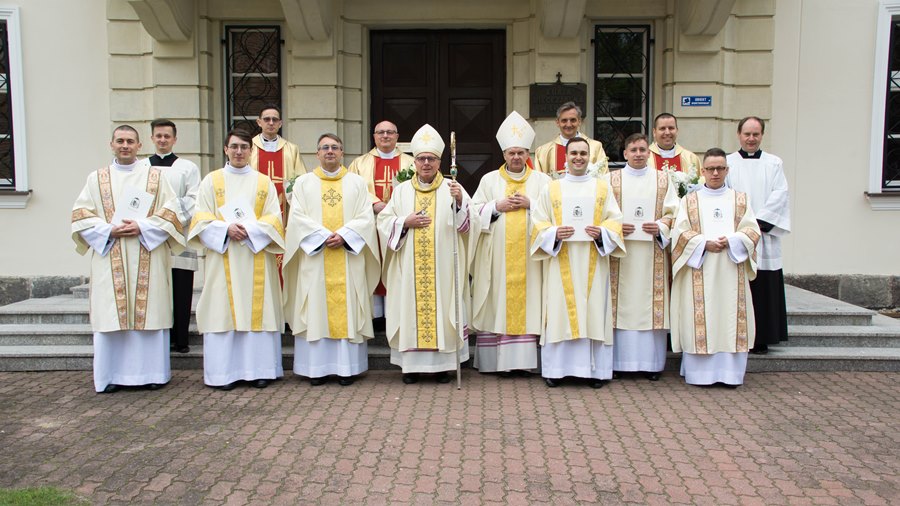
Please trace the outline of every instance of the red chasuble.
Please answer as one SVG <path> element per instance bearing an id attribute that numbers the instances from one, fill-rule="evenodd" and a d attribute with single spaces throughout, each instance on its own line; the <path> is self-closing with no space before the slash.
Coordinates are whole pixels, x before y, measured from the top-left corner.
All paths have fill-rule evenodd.
<path id="1" fill-rule="evenodd" d="M 286 223 L 286 199 L 284 189 L 284 172 L 283 149 L 275 152 L 270 152 L 258 148 L 259 172 L 266 174 L 272 181 L 276 189 L 283 219 Z"/>
<path id="2" fill-rule="evenodd" d="M 386 160 L 376 156 L 374 159 L 374 185 L 376 197 L 386 204 L 389 201 L 392 193 L 392 187 L 394 178 L 400 170 L 400 156 L 395 156 L 394 158 Z"/>
<path id="3" fill-rule="evenodd" d="M 556 172 L 561 173 L 565 172 L 566 156 L 566 146 L 556 144 Z"/>
<path id="4" fill-rule="evenodd" d="M 671 158 L 664 158 L 661 154 L 653 153 L 655 160 L 657 170 L 673 170 L 678 172 L 682 172 L 682 168 L 680 166 L 681 159 L 680 155 L 676 155 L 675 157 Z"/>

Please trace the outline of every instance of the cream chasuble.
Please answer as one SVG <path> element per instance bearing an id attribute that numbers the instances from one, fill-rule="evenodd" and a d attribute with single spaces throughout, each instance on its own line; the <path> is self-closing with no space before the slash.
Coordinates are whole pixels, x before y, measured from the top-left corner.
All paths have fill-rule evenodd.
<path id="1" fill-rule="evenodd" d="M 127 188 L 143 191 L 155 196 L 146 221 L 169 235 L 164 242 L 149 252 L 138 237 L 112 239 L 112 245 L 105 257 L 95 250 L 91 256 L 90 320 L 94 332 L 109 332 L 123 330 L 144 330 L 169 329 L 173 322 L 171 285 L 170 252 L 179 253 L 183 250 L 184 240 L 181 211 L 177 196 L 158 168 L 150 168 L 138 161 L 138 166 L 130 170 L 123 170 L 110 166 L 92 172 L 73 207 L 71 219 L 72 236 L 78 253 L 84 255 L 91 247 L 80 232 L 108 226 Z"/>
<path id="2" fill-rule="evenodd" d="M 672 232 L 672 248 L 673 276 L 671 310 L 671 331 L 673 351 L 704 355 L 722 352 L 746 352 L 754 345 L 755 327 L 749 281 L 755 278 L 757 266 L 755 248 L 761 234 L 746 194 L 723 188 L 714 191 L 705 187 L 699 191 L 690 193 L 682 199 Z M 703 235 L 705 211 L 710 206 L 729 206 L 734 208 L 734 233 L 729 235 L 729 249 L 718 253 L 704 252 L 706 241 L 716 238 Z M 741 261 L 740 252 L 746 258 Z"/>
<path id="3" fill-rule="evenodd" d="M 555 236 L 556 228 L 562 224 L 561 216 L 563 196 L 590 197 L 595 203 L 592 223 L 607 230 L 607 236 L 617 247 L 610 255 L 619 256 L 625 255 L 625 245 L 621 235 L 621 211 L 606 180 L 602 178 L 590 178 L 582 180 L 572 180 L 568 178 L 554 181 L 543 188 L 533 211 L 535 231 L 530 249 L 532 258 L 543 261 L 544 320 L 541 344 L 556 343 L 579 338 L 586 338 L 601 341 L 608 345 L 613 342 L 612 311 L 609 277 L 609 256 L 600 256 L 595 241 L 563 241 L 556 256 L 549 255 L 540 245 L 546 240 L 554 240 L 546 234 Z"/>
<path id="4" fill-rule="evenodd" d="M 535 150 L 533 159 L 534 159 L 535 170 L 548 175 L 555 179 L 560 178 L 564 175 L 566 168 L 558 162 L 557 146 L 565 146 L 559 136 L 554 140 L 540 146 Z M 608 165 L 608 158 L 606 155 L 601 142 L 583 135 L 580 131 L 578 136 L 583 136 L 588 142 L 590 150 L 590 157 L 589 164 L 592 166 L 599 166 L 598 175 L 606 174 L 609 172 Z"/>
<path id="5" fill-rule="evenodd" d="M 665 173 L 647 168 L 638 170 L 627 167 L 610 173 L 610 183 L 617 202 L 624 209 L 629 200 L 640 199 L 653 204 L 653 216 L 651 220 L 658 223 L 663 240 L 661 245 L 656 238 L 652 241 L 630 240 L 625 235 L 627 254 L 624 258 L 610 258 L 613 327 L 618 329 L 639 330 L 669 329 L 669 270 L 670 264 L 667 244 L 679 202 L 675 185 L 670 183 Z"/>
<path id="6" fill-rule="evenodd" d="M 392 193 L 393 179 L 388 180 L 383 175 L 381 179 L 376 178 L 375 164 L 379 153 L 378 150 L 373 148 L 369 152 L 354 159 L 348 167 L 349 172 L 360 175 L 366 183 L 371 203 L 381 201 L 376 195 L 376 186 L 382 188 L 382 191 L 388 194 Z M 394 156 L 400 158 L 399 165 L 400 171 L 414 165 L 414 160 L 412 156 L 395 148 L 394 152 Z"/>
<path id="7" fill-rule="evenodd" d="M 274 185 L 266 175 L 253 171 L 237 172 L 220 168 L 206 176 L 201 183 L 196 209 L 189 235 L 191 247 L 206 251 L 203 289 L 196 309 L 198 328 L 201 333 L 236 331 L 242 332 L 255 331 L 282 332 L 284 327 L 280 282 L 275 255 L 283 252 L 284 234 L 277 194 Z M 231 240 L 223 254 L 206 248 L 198 237 L 212 222 L 225 222 L 218 209 L 226 203 L 242 197 L 252 206 L 257 217 L 255 224 L 272 241 L 255 255 L 247 245 Z"/>
<path id="8" fill-rule="evenodd" d="M 402 352 L 413 350 L 426 350 L 452 353 L 464 345 L 459 339 L 455 324 L 453 242 L 458 235 L 458 286 L 462 287 L 461 313 L 464 328 L 470 305 L 468 283 L 469 267 L 478 233 L 478 219 L 464 190 L 461 210 L 455 214 L 449 188 L 439 173 L 431 185 L 418 184 L 417 178 L 400 184 L 395 190 L 389 203 L 377 217 L 378 229 L 383 250 L 383 278 L 387 289 L 386 314 L 386 334 L 391 347 Z M 403 222 L 409 215 L 421 211 L 433 219 L 427 228 L 402 230 Z"/>
<path id="9" fill-rule="evenodd" d="M 681 171 L 687 174 L 698 174 L 702 166 L 699 157 L 694 153 L 688 150 L 684 149 L 681 145 L 676 143 L 674 148 L 675 152 L 675 157 L 679 157 L 679 166 L 682 170 Z M 657 143 L 653 142 L 649 147 L 651 154 L 648 158 L 648 166 L 653 169 L 660 170 L 664 170 L 669 167 L 658 167 L 655 155 L 661 155 L 660 149 Z"/>
<path id="10" fill-rule="evenodd" d="M 539 335 L 541 331 L 542 266 L 540 262 L 531 260 L 529 252 L 533 227 L 532 210 L 523 209 L 501 213 L 493 222 L 491 211 L 495 209 L 496 202 L 516 193 L 526 195 L 531 201 L 532 209 L 536 203 L 541 189 L 550 182 L 549 176 L 526 167 L 524 176 L 519 180 L 515 180 L 508 174 L 504 165 L 499 170 L 484 175 L 472 200 L 473 206 L 480 216 L 481 232 L 475 249 L 472 275 L 473 279 L 473 326 L 477 331 L 505 335 Z"/>
<path id="11" fill-rule="evenodd" d="M 300 336 L 311 342 L 323 338 L 348 339 L 353 343 L 361 343 L 373 337 L 371 309 L 371 295 L 377 285 L 380 275 L 377 235 L 374 218 L 365 182 L 362 178 L 343 167 L 333 176 L 326 174 L 320 167 L 298 179 L 292 192 L 291 216 L 288 222 L 284 272 L 285 316 L 295 336 Z M 344 247 L 332 248 L 324 246 L 324 240 L 333 232 L 341 233 L 349 229 L 365 242 L 358 254 L 353 254 Z M 300 245 L 307 240 L 322 245 L 310 255 Z"/>

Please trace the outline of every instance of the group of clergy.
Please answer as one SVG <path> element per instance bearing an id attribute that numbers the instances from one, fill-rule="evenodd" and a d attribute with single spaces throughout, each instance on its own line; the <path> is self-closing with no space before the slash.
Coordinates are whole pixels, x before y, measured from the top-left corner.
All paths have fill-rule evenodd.
<path id="1" fill-rule="evenodd" d="M 196 308 L 198 330 L 203 334 L 204 383 L 228 391 L 243 381 L 261 389 L 283 375 L 281 341 L 286 322 L 295 336 L 294 373 L 319 386 L 333 376 L 346 387 L 368 368 L 367 341 L 375 336 L 373 318 L 383 316 L 393 364 L 400 366 L 404 383 L 416 383 L 424 373 L 443 383 L 470 355 L 470 333 L 475 367 L 483 372 L 539 371 L 550 388 L 569 376 L 599 388 L 617 372 L 642 371 L 655 381 L 665 366 L 668 332 L 674 352 L 684 351 L 681 373 L 691 384 L 741 385 L 755 335 L 754 296 L 749 284 L 765 260 L 781 274 L 777 237 L 790 230 L 787 188 L 779 159 L 758 150 L 764 122 L 748 117 L 737 127 L 743 148 L 735 157 L 715 148 L 707 151 L 702 162 L 674 142 L 677 130 L 665 132 L 673 116 L 664 113 L 654 121 L 655 143 L 640 133 L 624 139 L 625 169 L 609 172 L 601 143 L 580 134 L 582 110 L 569 102 L 557 112 L 560 137 L 530 152 L 536 134 L 527 120 L 513 111 L 496 133 L 506 163 L 483 177 L 473 197 L 440 170 L 446 143 L 434 128 L 426 124 L 411 137 L 411 157 L 397 149 L 398 128 L 387 120 L 375 126 L 375 149 L 343 166 L 343 141 L 335 134 L 321 134 L 316 145 L 317 168 L 307 172 L 294 145 L 278 136 L 282 117 L 277 106 L 265 106 L 257 120 L 262 132 L 254 138 L 240 128 L 228 132 L 223 147 L 227 162 L 197 183 L 193 170 L 170 162 L 175 126 L 168 144 L 158 142 L 154 160 L 138 160 L 139 135 L 131 126 L 120 126 L 112 133 L 113 164 L 91 173 L 72 211 L 72 231 L 79 253 L 91 250 L 91 320 L 94 332 L 94 378 L 96 392 L 112 392 L 123 386 L 159 387 L 169 381 L 170 328 L 176 333 L 178 297 L 173 301 L 174 261 L 186 249 L 205 252 L 203 287 Z M 699 169 L 706 183 L 680 200 L 671 173 Z M 728 187 L 726 176 L 754 191 L 771 193 L 762 197 Z M 171 341 L 175 351 L 186 351 L 187 343 Z M 753 215 L 758 201 L 767 214 Z M 744 144 L 745 130 L 756 145 Z"/>

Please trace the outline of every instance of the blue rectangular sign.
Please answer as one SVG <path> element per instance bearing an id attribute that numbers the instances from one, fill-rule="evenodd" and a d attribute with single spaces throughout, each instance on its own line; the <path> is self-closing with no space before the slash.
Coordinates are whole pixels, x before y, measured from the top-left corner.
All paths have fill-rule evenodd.
<path id="1" fill-rule="evenodd" d="M 712 104 L 712 96 L 681 96 L 681 105 L 684 107 L 710 107 Z"/>

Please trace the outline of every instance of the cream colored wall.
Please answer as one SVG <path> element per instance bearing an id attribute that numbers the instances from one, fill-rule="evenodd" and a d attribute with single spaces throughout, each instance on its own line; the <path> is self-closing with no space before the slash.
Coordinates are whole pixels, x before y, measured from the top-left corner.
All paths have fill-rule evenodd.
<path id="1" fill-rule="evenodd" d="M 73 2 L 69 0 L 4 1 L 4 5 L 19 5 L 25 97 L 28 180 L 33 193 L 25 209 L 1 209 L 0 213 L 4 234 L 3 246 L 0 251 L 0 276 L 59 275 L 86 275 L 89 269 L 88 260 L 76 254 L 70 236 L 71 208 L 89 172 L 111 161 L 107 62 L 108 56 L 104 1 L 97 0 Z M 49 41 L 50 34 L 65 34 L 65 44 L 56 44 Z"/>
<path id="2" fill-rule="evenodd" d="M 900 247 L 900 211 L 872 211 L 862 192 L 867 191 L 874 62 L 874 42 L 877 0 L 806 0 L 802 2 L 777 2 L 776 40 L 778 44 L 775 58 L 776 84 L 773 88 L 773 127 L 765 139 L 772 152 L 784 158 L 793 200 L 793 232 L 786 246 L 786 271 L 798 274 L 814 273 L 892 275 L 900 274 L 897 257 Z"/>

